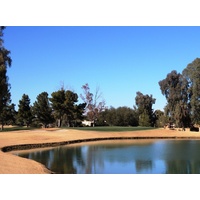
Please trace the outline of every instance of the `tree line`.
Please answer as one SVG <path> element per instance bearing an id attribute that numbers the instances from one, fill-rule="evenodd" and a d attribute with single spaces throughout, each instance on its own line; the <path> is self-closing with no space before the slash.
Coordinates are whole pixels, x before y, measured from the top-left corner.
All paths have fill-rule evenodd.
<path id="1" fill-rule="evenodd" d="M 53 92 L 50 97 L 47 92 L 43 92 L 37 96 L 36 100 L 31 106 L 29 95 L 24 93 L 18 105 L 18 111 L 15 110 L 15 105 L 12 103 L 10 90 L 12 85 L 8 82 L 7 69 L 12 65 L 12 60 L 10 56 L 10 51 L 4 47 L 3 32 L 5 28 L 1 26 L 0 29 L 0 118 L 1 130 L 7 124 L 13 124 L 23 126 L 41 126 L 46 127 L 50 125 L 59 127 L 64 126 L 82 126 L 82 121 L 87 120 L 92 121 L 94 126 L 96 125 L 123 126 L 147 126 L 162 127 L 169 123 L 174 124 L 178 127 L 191 127 L 192 125 L 200 123 L 200 58 L 196 58 L 192 63 L 188 64 L 181 74 L 174 70 L 167 74 L 166 78 L 158 82 L 162 94 L 166 97 L 167 103 L 163 111 L 159 110 L 153 110 L 153 106 L 157 100 L 152 95 L 144 94 L 139 91 L 136 94 L 135 101 L 135 105 L 131 108 L 125 106 L 116 108 L 112 107 L 108 108 L 98 87 L 94 93 L 91 92 L 88 82 L 82 86 L 83 93 L 80 96 L 76 93 L 70 90 L 65 90 L 63 86 L 57 91 Z M 82 99 L 83 103 L 79 103 L 79 97 Z"/>

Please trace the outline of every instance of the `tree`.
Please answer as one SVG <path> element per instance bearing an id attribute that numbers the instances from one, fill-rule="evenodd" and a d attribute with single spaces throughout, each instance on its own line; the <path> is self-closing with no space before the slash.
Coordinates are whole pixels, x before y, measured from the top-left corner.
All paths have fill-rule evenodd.
<path id="1" fill-rule="evenodd" d="M 116 110 L 116 118 L 115 122 L 116 124 L 114 125 L 121 126 L 137 126 L 138 124 L 138 119 L 137 119 L 138 117 L 136 111 L 128 107 L 124 106 L 122 107 L 118 107 Z"/>
<path id="2" fill-rule="evenodd" d="M 55 118 L 56 118 L 58 122 L 57 126 L 59 127 L 66 124 L 68 126 L 74 125 L 76 118 L 81 118 L 80 116 L 84 106 L 84 104 L 78 104 L 80 105 L 75 104 L 78 102 L 78 95 L 75 93 L 69 90 L 65 91 L 64 88 L 59 89 L 61 90 L 52 93 L 50 100 L 52 102 L 52 106 Z"/>
<path id="3" fill-rule="evenodd" d="M 85 111 L 86 104 L 85 103 L 81 103 L 77 105 L 75 105 L 74 110 L 74 125 L 76 126 L 81 125 L 83 120 L 84 120 L 84 115 L 83 115 Z"/>
<path id="4" fill-rule="evenodd" d="M 189 104 L 191 108 L 190 115 L 191 113 L 191 119 L 193 124 L 200 124 L 200 58 L 196 58 L 194 61 L 187 65 L 187 66 L 183 71 L 183 73 L 182 73 L 184 77 L 188 82 L 188 97 L 190 104 Z"/>
<path id="5" fill-rule="evenodd" d="M 137 126 L 138 124 L 138 116 L 136 110 L 133 109 L 128 107 L 123 106 L 123 107 L 114 108 L 112 107 L 109 109 L 105 109 L 105 111 L 101 112 L 99 115 L 98 119 L 96 123 L 99 125 L 103 125 L 118 126 Z"/>
<path id="6" fill-rule="evenodd" d="M 21 100 L 19 100 L 19 103 L 18 108 L 19 106 L 17 118 L 18 119 L 18 123 L 23 126 L 23 125 L 30 126 L 30 125 L 32 121 L 33 117 L 30 104 L 30 99 L 28 95 L 24 94 L 23 95 Z"/>
<path id="7" fill-rule="evenodd" d="M 151 120 L 149 115 L 147 111 L 148 110 L 144 110 L 139 116 L 139 125 L 141 126 L 150 127 L 151 125 Z"/>
<path id="8" fill-rule="evenodd" d="M 76 111 L 75 103 L 79 102 L 78 101 L 78 95 L 75 93 L 69 90 L 67 90 L 66 93 L 66 98 L 65 102 L 66 108 L 66 117 L 68 128 L 75 119 L 75 109 Z"/>
<path id="9" fill-rule="evenodd" d="M 2 38 L 3 36 L 3 30 L 6 28 L 1 26 L 0 27 L 0 122 L 2 127 L 0 128 L 2 129 L 8 118 L 7 113 L 8 107 L 10 106 L 11 100 L 10 87 L 11 87 L 9 83 L 8 84 L 7 68 L 11 66 L 12 61 L 10 55 L 10 51 L 7 50 L 3 45 L 4 42 Z"/>
<path id="10" fill-rule="evenodd" d="M 63 118 L 65 113 L 65 103 L 64 105 L 65 99 L 65 93 L 64 89 L 62 89 L 52 93 L 51 96 L 50 101 L 51 101 L 54 114 L 54 116 L 58 123 L 57 126 L 60 127 L 61 127 Z"/>
<path id="11" fill-rule="evenodd" d="M 166 117 L 164 112 L 160 110 L 155 110 L 154 115 L 153 113 L 154 117 L 154 121 L 155 127 L 164 127 L 168 122 L 168 118 Z"/>
<path id="12" fill-rule="evenodd" d="M 162 94 L 166 97 L 167 101 L 167 104 L 166 109 L 170 119 L 175 122 L 176 126 L 185 128 L 183 127 L 189 126 L 190 122 L 190 110 L 188 102 L 188 82 L 180 73 L 176 73 L 178 72 L 174 70 L 172 72 L 168 74 L 166 78 L 159 82 L 160 87 Z"/>
<path id="13" fill-rule="evenodd" d="M 100 90 L 98 86 L 96 89 L 95 94 L 94 94 L 90 92 L 90 88 L 87 82 L 86 84 L 82 86 L 83 92 L 83 93 L 85 93 L 80 95 L 82 99 L 86 105 L 86 114 L 89 120 L 93 122 L 93 126 L 95 126 L 95 124 L 98 118 L 99 114 L 103 111 L 104 111 L 105 107 L 105 101 L 102 97 L 102 93 L 100 93 Z"/>
<path id="14" fill-rule="evenodd" d="M 100 113 L 98 121 L 102 122 L 101 123 L 101 125 L 107 124 L 111 126 L 117 125 L 117 115 L 116 108 L 112 107 L 108 108 L 110 109 L 105 109 L 105 111 L 104 111 L 101 113 Z"/>
<path id="15" fill-rule="evenodd" d="M 41 123 L 42 123 L 45 128 L 46 128 L 48 124 L 50 124 L 54 122 L 54 119 L 52 113 L 52 108 L 49 101 L 48 94 L 47 92 L 43 92 L 37 96 L 37 100 L 34 102 L 33 107 L 33 113 L 37 120 Z"/>
<path id="16" fill-rule="evenodd" d="M 153 117 L 153 111 L 152 107 L 156 100 L 152 95 L 145 95 L 140 92 L 137 92 L 136 95 L 135 100 L 139 117 L 139 125 L 144 126 L 151 126 L 155 125 L 152 123 L 154 122 Z"/>
<path id="17" fill-rule="evenodd" d="M 6 124 L 11 125 L 15 124 L 16 120 L 16 113 L 17 113 L 15 109 L 15 104 L 11 103 L 13 104 L 10 104 L 10 105 L 6 107 L 6 114 L 5 118 L 6 120 Z"/>

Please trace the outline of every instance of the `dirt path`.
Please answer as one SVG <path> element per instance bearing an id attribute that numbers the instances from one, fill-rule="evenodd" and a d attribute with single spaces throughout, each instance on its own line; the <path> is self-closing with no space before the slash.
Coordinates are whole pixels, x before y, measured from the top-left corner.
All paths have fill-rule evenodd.
<path id="1" fill-rule="evenodd" d="M 7 146 L 25 144 L 33 144 L 52 143 L 57 142 L 87 139 L 94 138 L 122 137 L 149 137 L 166 138 L 170 137 L 177 138 L 196 138 L 200 139 L 200 132 L 187 132 L 167 130 L 163 129 L 143 131 L 123 132 L 99 132 L 89 131 L 67 130 L 49 129 L 45 130 L 37 129 L 39 130 L 24 131 L 6 132 L 0 133 L 0 148 Z M 43 165 L 32 160 L 27 159 L 16 156 L 9 152 L 3 153 L 5 152 L 0 151 L 0 174 L 39 174 L 52 173 L 47 169 Z"/>

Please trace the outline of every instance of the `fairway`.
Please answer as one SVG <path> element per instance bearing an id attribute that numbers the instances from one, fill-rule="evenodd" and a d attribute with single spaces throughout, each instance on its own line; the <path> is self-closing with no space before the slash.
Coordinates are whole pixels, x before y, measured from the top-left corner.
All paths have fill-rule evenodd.
<path id="1" fill-rule="evenodd" d="M 151 130 L 156 129 L 158 128 L 150 127 L 139 127 L 141 126 L 135 127 L 130 127 L 114 126 L 99 126 L 95 127 L 83 127 L 67 128 L 68 129 L 72 129 L 86 131 L 93 131 L 108 132 L 117 132 L 132 131 L 136 131 Z"/>

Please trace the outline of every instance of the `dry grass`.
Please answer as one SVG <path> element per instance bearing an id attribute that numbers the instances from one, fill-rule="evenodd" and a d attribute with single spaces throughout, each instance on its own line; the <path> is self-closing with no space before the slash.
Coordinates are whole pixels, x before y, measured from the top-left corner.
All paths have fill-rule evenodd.
<path id="1" fill-rule="evenodd" d="M 97 138 L 114 137 L 157 137 L 161 137 L 165 138 L 169 137 L 186 138 L 195 138 L 200 139 L 200 132 L 192 132 L 186 131 L 186 132 L 161 129 L 144 131 L 122 132 L 102 132 L 88 131 L 57 129 L 38 129 L 36 130 L 32 130 L 9 132 L 4 132 L 0 133 L 0 148 L 7 146 L 13 145 L 28 144 L 49 143 L 65 141 L 81 139 Z M 5 153 L 0 150 L 0 174 L 37 174 L 52 173 L 46 169 L 43 165 L 32 160 L 25 159 L 14 155 L 11 153 Z"/>

